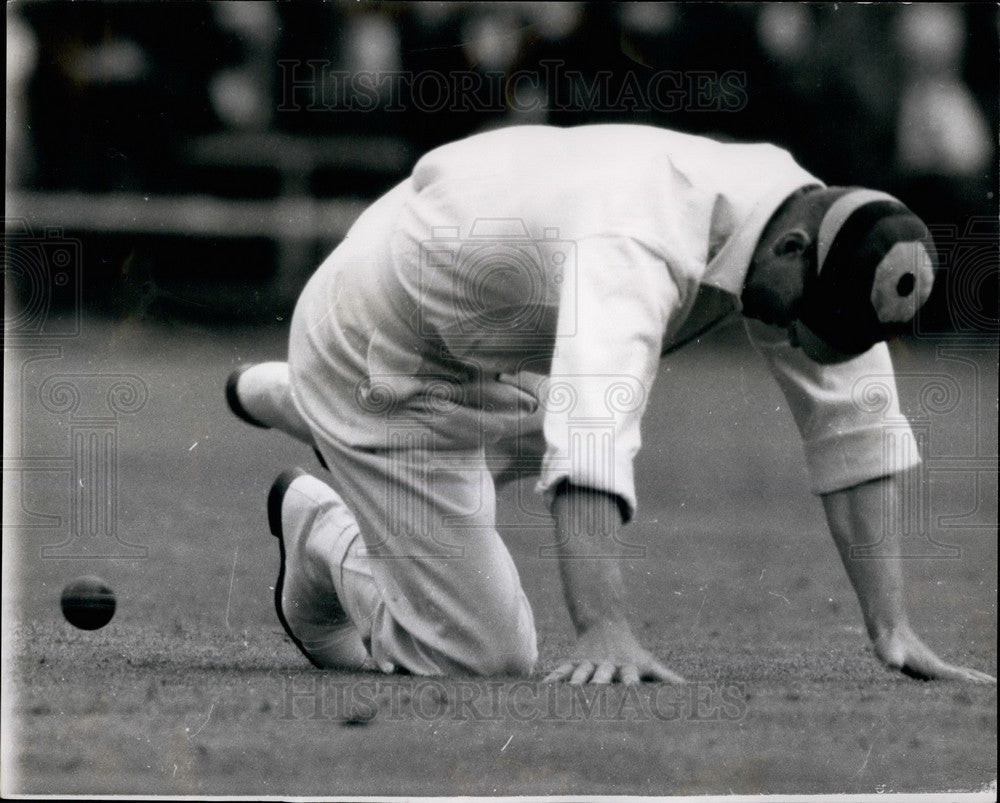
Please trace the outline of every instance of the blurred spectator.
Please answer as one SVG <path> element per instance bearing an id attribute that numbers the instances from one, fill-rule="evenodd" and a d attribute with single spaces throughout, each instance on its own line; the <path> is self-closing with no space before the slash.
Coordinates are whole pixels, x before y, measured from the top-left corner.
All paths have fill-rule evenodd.
<path id="1" fill-rule="evenodd" d="M 345 78 L 331 83 L 326 87 L 330 95 L 327 100 L 328 104 L 348 110 L 335 112 L 342 117 L 340 128 L 377 134 L 385 133 L 390 129 L 387 108 L 399 106 L 399 76 L 402 70 L 401 45 L 399 29 L 394 19 L 380 10 L 365 11 L 347 16 L 342 36 L 342 69 L 346 74 Z"/>
<path id="2" fill-rule="evenodd" d="M 757 35 L 767 55 L 789 70 L 806 65 L 815 40 L 815 25 L 808 8 L 800 4 L 776 3 L 768 3 L 761 7 L 757 22 Z"/>
<path id="3" fill-rule="evenodd" d="M 57 1 L 22 5 L 23 12 L 38 40 L 38 63 L 28 87 L 33 102 L 28 116 L 36 152 L 35 185 L 45 188 L 76 188 L 101 191 L 135 189 L 153 190 L 172 189 L 175 172 L 173 157 L 178 137 L 218 125 L 208 100 L 208 76 L 234 56 L 234 46 L 213 26 L 210 6 L 199 3 L 148 4 L 123 2 L 73 3 Z"/>
<path id="4" fill-rule="evenodd" d="M 528 42 L 520 65 L 548 78 L 549 120 L 552 124 L 568 126 L 602 122 L 620 122 L 634 114 L 636 107 L 646 105 L 641 99 L 637 103 L 619 102 L 622 76 L 635 64 L 621 48 L 617 8 L 611 4 L 587 3 L 575 8 L 572 17 L 568 16 L 561 26 L 542 26 Z"/>
<path id="5" fill-rule="evenodd" d="M 522 23 L 518 10 L 511 4 L 503 4 L 416 3 L 408 5 L 402 18 L 403 31 L 402 44 L 404 79 L 401 85 L 401 103 L 406 109 L 401 118 L 405 123 L 407 134 L 421 151 L 464 136 L 503 119 L 506 107 L 504 77 L 514 66 L 521 49 Z"/>
<path id="6" fill-rule="evenodd" d="M 190 139 L 211 132 L 338 134 L 358 140 L 344 151 L 355 155 L 322 167 L 309 166 L 312 143 L 297 142 L 303 191 L 325 196 L 374 194 L 398 178 L 392 168 L 372 171 L 364 156 L 374 136 L 404 139 L 417 153 L 488 127 L 517 124 L 646 123 L 724 138 L 771 141 L 789 148 L 804 167 L 833 183 L 880 186 L 905 198 L 926 219 L 963 228 L 971 216 L 997 221 L 996 131 L 1000 123 L 1000 100 L 997 93 L 998 11 L 995 4 L 805 4 L 527 2 L 511 3 L 424 2 L 224 3 L 49 0 L 8 4 L 7 157 L 9 185 L 89 191 L 210 192 L 229 197 L 268 197 L 288 187 L 286 168 L 190 163 Z"/>
<path id="7" fill-rule="evenodd" d="M 806 168 L 824 177 L 831 184 L 863 184 L 884 187 L 891 177 L 898 80 L 897 67 L 887 48 L 891 30 L 892 4 L 853 5 L 835 4 L 815 7 L 817 29 L 812 57 L 817 66 L 816 81 L 812 90 L 815 106 L 810 140 L 798 155 Z M 798 109 L 789 102 L 785 107 L 788 115 L 798 114 Z M 785 126 L 781 119 L 774 124 L 779 130 Z"/>
<path id="8" fill-rule="evenodd" d="M 501 6 L 482 11 L 475 10 L 468 14 L 460 30 L 460 43 L 469 66 L 484 73 L 495 71 L 508 72 L 518 57 L 521 45 L 521 26 L 515 9 L 509 6 Z"/>
<path id="9" fill-rule="evenodd" d="M 896 132 L 896 163 L 905 192 L 933 220 L 948 220 L 968 216 L 990 188 L 987 183 L 993 158 L 993 143 L 987 120 L 961 76 L 966 30 L 961 9 L 954 6 L 936 4 L 907 7 L 898 17 L 895 34 L 904 74 Z"/>
<path id="10" fill-rule="evenodd" d="M 271 122 L 275 108 L 273 79 L 276 62 L 276 50 L 279 33 L 279 22 L 277 8 L 271 3 L 248 2 L 244 0 L 231 0 L 224 3 L 213 3 L 211 7 L 215 23 L 221 31 L 231 34 L 240 44 L 242 52 L 238 62 L 217 71 L 210 79 L 209 92 L 213 108 L 220 121 L 229 128 L 264 130 Z"/>
<path id="11" fill-rule="evenodd" d="M 24 21 L 15 6 L 8 4 L 6 15 L 7 32 L 6 109 L 6 187 L 17 187 L 29 181 L 33 168 L 33 156 L 27 123 L 28 105 L 27 83 L 36 66 L 38 55 L 38 44 L 32 30 Z"/>
<path id="12" fill-rule="evenodd" d="M 963 76 L 969 30 L 966 22 L 968 9 L 957 5 L 913 5 L 899 10 L 894 31 L 894 42 L 902 69 L 899 114 L 896 128 L 895 191 L 933 227 L 945 271 L 922 315 L 925 328 L 971 327 L 996 331 L 997 314 L 996 242 L 982 239 L 996 236 L 996 163 L 994 139 L 996 133 Z M 992 67 L 994 71 L 993 96 L 995 105 L 996 48 L 994 43 Z M 992 8 L 991 28 L 996 31 L 996 7 Z"/>
<path id="13" fill-rule="evenodd" d="M 178 144 L 195 134 L 223 129 L 406 136 L 420 151 L 490 126 L 517 123 L 641 122 L 723 137 L 773 141 L 792 149 L 804 166 L 834 182 L 909 186 L 930 201 L 934 182 L 955 197 L 952 206 L 982 209 L 983 187 L 995 180 L 997 9 L 973 5 L 634 3 L 286 3 L 75 3 L 52 1 L 17 5 L 8 25 L 10 173 L 43 187 L 168 190 L 183 179 L 173 167 Z M 25 147 L 17 138 L 29 129 L 38 170 L 26 172 Z M 18 84 L 28 87 L 28 109 L 17 109 Z"/>
<path id="14" fill-rule="evenodd" d="M 467 126 L 492 127 L 507 124 L 510 109 L 527 108 L 542 99 L 541 92 L 532 90 L 533 83 L 509 83 L 522 50 L 524 29 L 519 10 L 511 5 L 481 11 L 477 9 L 467 12 L 460 31 L 460 40 L 469 79 L 467 84 L 448 81 L 452 106 L 456 112 L 465 116 Z M 502 76 L 502 82 L 494 80 L 491 76 Z M 481 87 L 496 87 L 485 92 Z M 475 87 L 467 91 L 464 86 Z"/>
<path id="15" fill-rule="evenodd" d="M 525 18 L 528 32 L 539 39 L 550 42 L 561 42 L 574 35 L 580 22 L 583 3 L 566 0 L 566 2 L 528 2 L 521 4 L 520 8 Z"/>
<path id="16" fill-rule="evenodd" d="M 393 122 L 398 121 L 420 151 L 474 130 L 476 124 L 454 119 L 459 116 L 446 109 L 439 113 L 425 111 L 413 97 L 413 81 L 427 75 L 450 76 L 466 69 L 467 65 L 460 44 L 462 19 L 461 4 L 449 2 L 408 3 L 399 18 L 401 61 L 404 74 L 410 78 L 402 88 L 400 102 L 404 110 L 393 114 Z"/>
<path id="17" fill-rule="evenodd" d="M 753 104 L 762 123 L 754 136 L 783 145 L 798 155 L 807 154 L 815 147 L 819 117 L 825 112 L 817 90 L 822 84 L 822 71 L 815 55 L 819 31 L 814 6 L 802 3 L 768 3 L 759 7 L 756 25 L 756 32 L 765 60 L 761 78 L 753 88 Z"/>
<path id="18" fill-rule="evenodd" d="M 631 2 L 620 5 L 620 19 L 621 31 L 620 40 L 623 53 L 636 63 L 650 68 L 663 61 L 663 55 L 656 51 L 665 47 L 664 37 L 678 25 L 678 10 L 674 4 L 654 2 Z"/>

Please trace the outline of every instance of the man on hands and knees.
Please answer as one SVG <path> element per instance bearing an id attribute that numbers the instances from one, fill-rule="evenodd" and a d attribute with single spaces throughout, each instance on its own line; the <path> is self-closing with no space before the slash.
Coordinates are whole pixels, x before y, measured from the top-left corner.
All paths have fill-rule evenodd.
<path id="1" fill-rule="evenodd" d="M 863 618 L 877 656 L 888 666 L 920 680 L 935 678 L 995 683 L 995 678 L 981 671 L 945 663 L 911 629 L 904 604 L 903 574 L 898 530 L 884 530 L 884 510 L 898 508 L 900 491 L 896 475 L 906 464 L 865 467 L 863 458 L 840 469 L 846 474 L 836 483 L 837 469 L 831 466 L 844 442 L 853 437 L 869 439 L 868 459 L 873 461 L 884 440 L 877 427 L 868 434 L 847 428 L 861 417 L 847 395 L 838 402 L 844 409 L 838 412 L 834 403 L 820 405 L 814 400 L 826 389 L 824 378 L 844 377 L 838 384 L 849 392 L 857 378 L 880 375 L 870 356 L 886 350 L 881 340 L 903 330 L 929 296 L 933 281 L 933 247 L 924 224 L 893 197 L 867 189 L 823 188 L 794 196 L 768 225 L 755 252 L 742 296 L 745 316 L 789 329 L 787 346 L 772 334 L 760 334 L 760 345 L 784 391 L 804 439 L 813 474 L 832 477 L 818 487 L 831 534 L 861 606 Z M 884 547 L 880 556 L 859 556 L 854 549 L 881 541 Z M 894 416 L 899 416 L 898 403 L 892 398 Z"/>
<path id="2" fill-rule="evenodd" d="M 988 674 L 943 662 L 910 628 L 904 607 L 901 561 L 892 557 L 855 559 L 851 548 L 899 536 L 882 532 L 882 509 L 900 494 L 895 476 L 919 461 L 897 424 L 888 439 L 885 418 L 901 419 L 894 386 L 889 388 L 888 409 L 876 413 L 853 404 L 852 389 L 861 377 L 893 375 L 886 339 L 906 326 L 931 293 L 933 251 L 925 225 L 893 197 L 867 189 L 826 187 L 775 146 L 725 143 L 644 126 L 610 125 L 571 128 L 521 127 L 489 132 L 438 148 L 421 159 L 410 176 L 366 211 L 303 289 L 293 317 L 287 362 L 244 367 L 231 375 L 226 396 L 233 411 L 247 422 L 279 429 L 314 447 L 331 476 L 329 484 L 298 470 L 281 474 L 267 499 L 271 529 L 281 543 L 282 566 L 276 590 L 277 615 L 299 648 L 316 665 L 423 674 L 529 675 L 537 659 L 534 619 L 512 560 L 495 529 L 495 484 L 532 470 L 555 515 L 560 576 L 577 637 L 574 649 L 545 679 L 596 683 L 683 680 L 639 644 L 624 613 L 618 532 L 636 513 L 633 467 L 643 413 L 661 358 L 738 312 L 785 394 L 803 439 L 813 491 L 821 496 L 833 538 L 858 597 L 877 656 L 888 666 L 915 677 L 995 682 Z M 514 469 L 491 472 L 487 454 L 509 457 Z"/>

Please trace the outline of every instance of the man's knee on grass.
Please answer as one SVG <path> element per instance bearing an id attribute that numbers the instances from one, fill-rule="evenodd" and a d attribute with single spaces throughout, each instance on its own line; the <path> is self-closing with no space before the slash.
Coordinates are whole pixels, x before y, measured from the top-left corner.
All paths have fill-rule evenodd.
<path id="1" fill-rule="evenodd" d="M 531 675 L 537 660 L 537 650 L 533 638 L 530 642 L 526 639 L 517 649 L 509 651 L 491 650 L 478 664 L 476 668 L 478 674 L 485 676 L 507 675 L 518 677 L 527 677 Z"/>
<path id="2" fill-rule="evenodd" d="M 462 659 L 457 656 L 449 656 L 449 662 L 461 664 L 466 671 L 481 677 L 504 676 L 527 677 L 531 675 L 537 660 L 537 648 L 534 628 L 527 629 L 513 624 L 508 626 L 492 628 L 479 639 L 478 644 L 471 654 Z"/>

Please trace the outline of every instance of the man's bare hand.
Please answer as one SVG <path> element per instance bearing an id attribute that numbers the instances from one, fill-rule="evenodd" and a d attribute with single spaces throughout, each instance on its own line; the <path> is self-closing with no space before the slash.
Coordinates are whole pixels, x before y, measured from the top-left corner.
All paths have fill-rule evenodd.
<path id="1" fill-rule="evenodd" d="M 606 623 L 594 627 L 582 633 L 578 639 L 572 658 L 565 662 L 544 678 L 544 682 L 558 682 L 567 681 L 572 685 L 591 684 L 609 684 L 617 681 L 624 684 L 635 684 L 643 680 L 677 683 L 685 683 L 684 679 L 658 662 L 655 657 L 641 646 L 627 625 L 614 625 Z"/>
<path id="2" fill-rule="evenodd" d="M 586 683 L 607 684 L 617 681 L 633 685 L 644 679 L 678 683 L 684 682 L 682 678 L 659 663 L 636 639 L 625 615 L 623 603 L 624 589 L 619 561 L 612 558 L 619 546 L 616 536 L 621 523 L 621 510 L 616 496 L 607 493 L 563 483 L 556 492 L 553 504 L 560 560 L 559 566 L 568 610 L 577 632 L 577 642 L 571 657 L 545 678 L 544 682 L 565 681 L 577 685 Z"/>
<path id="3" fill-rule="evenodd" d="M 874 638 L 874 646 L 877 655 L 886 665 L 916 679 L 923 680 L 939 679 L 988 684 L 996 684 L 996 678 L 980 671 L 947 663 L 939 657 L 908 627 L 903 627 L 886 636 Z"/>
<path id="4" fill-rule="evenodd" d="M 857 595 L 868 632 L 878 657 L 888 666 L 912 677 L 924 680 L 938 679 L 995 684 L 997 679 L 983 672 L 947 663 L 919 639 L 909 624 L 904 603 L 902 562 L 899 556 L 901 532 L 897 528 L 884 529 L 885 510 L 897 510 L 902 503 L 901 488 L 896 476 L 887 476 L 822 496 L 831 532 L 845 568 Z M 856 546 L 883 542 L 884 553 L 876 557 L 857 557 L 853 551 Z"/>

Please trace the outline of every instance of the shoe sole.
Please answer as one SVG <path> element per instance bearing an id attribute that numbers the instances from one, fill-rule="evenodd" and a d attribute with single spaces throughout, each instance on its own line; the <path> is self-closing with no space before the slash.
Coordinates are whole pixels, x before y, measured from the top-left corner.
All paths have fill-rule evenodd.
<path id="1" fill-rule="evenodd" d="M 246 423 L 252 426 L 264 429 L 270 429 L 270 427 L 254 418 L 243 406 L 239 398 L 237 390 L 238 380 L 244 373 L 256 364 L 247 363 L 240 366 L 230 373 L 226 383 L 225 391 L 226 401 L 231 412 Z"/>
<path id="2" fill-rule="evenodd" d="M 282 603 L 283 586 L 285 574 L 286 554 L 281 523 L 281 509 L 284 497 L 291 484 L 297 479 L 303 476 L 308 476 L 308 472 L 298 468 L 292 468 L 281 473 L 273 483 L 268 495 L 267 506 L 268 520 L 271 533 L 278 540 L 280 555 L 280 563 L 279 572 L 275 585 L 274 601 L 276 614 L 287 635 L 301 653 L 317 668 L 323 668 L 306 649 L 293 632 L 283 612 Z"/>

